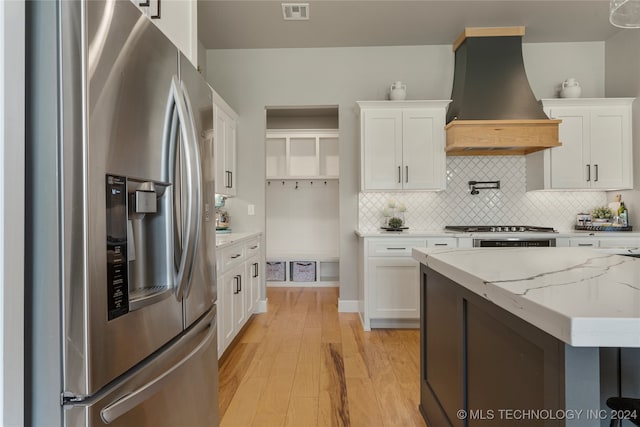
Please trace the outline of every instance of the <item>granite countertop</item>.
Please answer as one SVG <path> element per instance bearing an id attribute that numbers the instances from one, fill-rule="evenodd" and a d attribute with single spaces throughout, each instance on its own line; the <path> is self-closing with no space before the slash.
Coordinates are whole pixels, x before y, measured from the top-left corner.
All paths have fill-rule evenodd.
<path id="1" fill-rule="evenodd" d="M 227 246 L 237 243 L 241 241 L 260 236 L 261 232 L 247 232 L 243 233 L 234 233 L 216 234 L 216 248 L 221 249 Z"/>
<path id="2" fill-rule="evenodd" d="M 609 253 L 621 250 L 609 249 L 573 248 L 499 248 L 439 249 L 413 248 L 413 258 L 458 283 L 464 287 L 570 345 L 581 347 L 640 347 L 640 259 Z"/>

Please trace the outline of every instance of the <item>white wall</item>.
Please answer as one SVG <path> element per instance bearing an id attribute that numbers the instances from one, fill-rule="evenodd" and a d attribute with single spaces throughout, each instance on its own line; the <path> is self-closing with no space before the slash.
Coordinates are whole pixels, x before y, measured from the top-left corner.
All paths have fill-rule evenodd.
<path id="1" fill-rule="evenodd" d="M 358 221 L 359 161 L 358 120 L 355 107 L 356 100 L 385 100 L 389 86 L 393 81 L 400 80 L 407 84 L 408 99 L 449 99 L 452 85 L 454 58 L 450 45 L 424 46 L 289 49 L 207 50 L 207 79 L 214 88 L 239 114 L 238 141 L 238 197 L 226 203 L 234 219 L 234 230 L 265 230 L 264 134 L 265 130 L 265 106 L 339 105 L 340 136 L 340 299 L 352 300 L 357 298 L 357 240 L 354 234 Z M 570 75 L 581 82 L 585 96 L 604 96 L 604 42 L 587 43 L 549 43 L 524 45 L 523 52 L 528 77 L 537 98 L 553 97 L 559 84 Z M 256 216 L 246 216 L 248 203 L 256 204 Z"/>
<path id="2" fill-rule="evenodd" d="M 4 426 L 20 426 L 24 424 L 23 406 L 24 378 L 24 279 L 23 275 L 24 257 L 24 149 L 25 142 L 24 127 L 24 59 L 25 51 L 24 2 L 12 1 L 0 2 L 0 56 L 2 63 L 0 70 L 0 221 L 2 228 L 0 243 L 0 328 L 2 332 L 0 359 L 0 424 Z"/>
<path id="3" fill-rule="evenodd" d="M 640 97 L 640 30 L 623 30 L 606 42 L 606 79 L 605 88 L 607 97 Z M 640 113 L 638 99 L 634 102 L 633 119 L 633 140 L 634 190 L 619 192 L 608 192 L 608 200 L 612 202 L 615 194 L 622 193 L 622 198 L 629 211 L 629 217 L 631 225 L 640 227 L 640 191 L 636 190 L 640 187 Z"/>

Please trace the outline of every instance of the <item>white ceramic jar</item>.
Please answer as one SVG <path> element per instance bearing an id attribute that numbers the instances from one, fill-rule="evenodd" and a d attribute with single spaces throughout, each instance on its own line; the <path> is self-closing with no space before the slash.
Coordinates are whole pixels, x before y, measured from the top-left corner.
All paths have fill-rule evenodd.
<path id="1" fill-rule="evenodd" d="M 569 78 L 563 82 L 560 92 L 560 98 L 579 98 L 581 94 L 581 88 L 578 82 L 573 78 Z"/>
<path id="2" fill-rule="evenodd" d="M 395 81 L 390 87 L 389 94 L 390 100 L 404 100 L 406 97 L 406 85 L 401 82 L 402 81 Z"/>

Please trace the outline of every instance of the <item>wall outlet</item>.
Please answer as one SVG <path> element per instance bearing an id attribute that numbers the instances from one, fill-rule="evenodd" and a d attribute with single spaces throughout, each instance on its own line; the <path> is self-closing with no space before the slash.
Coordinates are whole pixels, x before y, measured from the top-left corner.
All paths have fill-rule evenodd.
<path id="1" fill-rule="evenodd" d="M 248 215 L 255 215 L 255 205 L 253 204 L 249 204 L 248 207 Z"/>

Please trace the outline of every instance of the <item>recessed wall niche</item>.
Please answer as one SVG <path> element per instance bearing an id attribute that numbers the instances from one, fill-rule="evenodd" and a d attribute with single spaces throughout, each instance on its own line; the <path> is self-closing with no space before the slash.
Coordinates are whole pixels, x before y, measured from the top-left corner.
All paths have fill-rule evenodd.
<path id="1" fill-rule="evenodd" d="M 282 268 L 287 272 L 283 281 L 280 275 L 277 280 L 268 280 L 267 286 L 338 286 L 339 234 L 339 127 L 337 106 L 314 106 L 310 107 L 267 107 L 266 112 L 267 129 L 265 134 L 266 168 L 265 180 L 266 192 L 266 257 L 268 263 L 283 263 Z M 316 270 L 302 274 L 293 274 L 303 268 Z"/>

